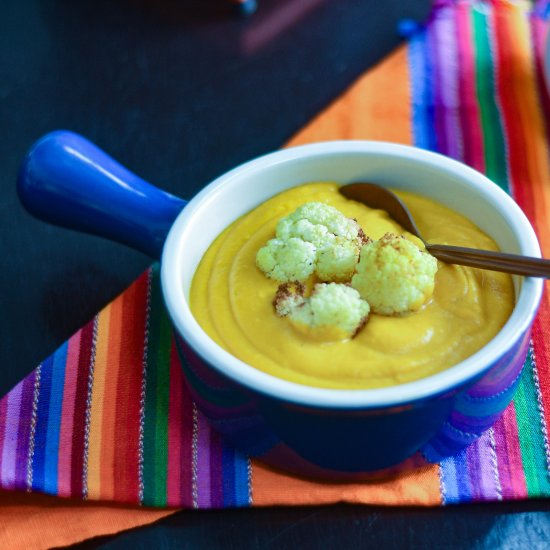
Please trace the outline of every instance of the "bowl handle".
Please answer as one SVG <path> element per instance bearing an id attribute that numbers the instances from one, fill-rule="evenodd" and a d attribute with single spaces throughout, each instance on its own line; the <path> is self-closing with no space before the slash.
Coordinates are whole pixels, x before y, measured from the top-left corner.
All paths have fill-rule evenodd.
<path id="1" fill-rule="evenodd" d="M 20 201 L 31 214 L 47 222 L 104 237 L 123 243 L 156 258 L 160 257 L 167 233 L 186 202 L 149 184 L 129 171 L 85 138 L 73 132 L 61 130 L 49 133 L 36 142 L 27 153 L 19 172 L 17 188 Z"/>

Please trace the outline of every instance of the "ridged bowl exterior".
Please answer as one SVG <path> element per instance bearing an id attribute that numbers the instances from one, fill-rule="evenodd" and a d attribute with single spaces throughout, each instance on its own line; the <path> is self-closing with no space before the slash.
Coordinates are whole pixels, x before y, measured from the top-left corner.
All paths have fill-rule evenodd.
<path id="1" fill-rule="evenodd" d="M 524 214 L 508 195 L 478 172 L 446 157 L 406 146 L 376 142 L 328 142 L 283 150 L 251 161 L 220 177 L 190 202 L 176 220 L 165 243 L 162 260 L 162 283 L 164 296 L 175 330 L 187 382 L 198 406 L 216 430 L 225 435 L 238 449 L 275 467 L 309 477 L 349 480 L 384 475 L 395 470 L 443 460 L 470 445 L 497 420 L 513 397 L 529 347 L 529 336 L 543 288 L 540 279 L 513 277 L 517 303 L 508 321 L 495 337 L 471 357 L 436 374 L 407 384 L 373 390 L 334 390 L 304 386 L 270 376 L 239 360 L 214 342 L 196 322 L 188 302 L 195 268 L 215 237 L 234 220 L 275 194 L 307 181 L 370 181 L 428 196 L 468 217 L 495 240 L 502 251 L 540 257 L 540 249 L 533 230 Z"/>
<path id="2" fill-rule="evenodd" d="M 396 469 L 410 468 L 426 461 L 437 462 L 458 452 L 473 442 L 498 419 L 513 397 L 528 351 L 530 335 L 527 331 L 515 342 L 510 351 L 502 355 L 477 379 L 471 380 L 449 392 L 396 407 L 330 410 L 285 402 L 251 390 L 220 374 L 194 352 L 180 336 L 176 339 L 185 374 L 185 378 L 198 407 L 216 429 L 245 454 L 259 459 L 274 467 L 305 476 L 342 480 L 350 480 L 390 474 Z"/>

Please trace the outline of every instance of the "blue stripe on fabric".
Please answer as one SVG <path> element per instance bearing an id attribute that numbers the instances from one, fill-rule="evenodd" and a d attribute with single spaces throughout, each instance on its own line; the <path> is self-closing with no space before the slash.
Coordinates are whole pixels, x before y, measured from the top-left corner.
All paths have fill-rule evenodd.
<path id="1" fill-rule="evenodd" d="M 222 478 L 223 500 L 223 505 L 229 507 L 236 506 L 236 493 L 234 469 L 234 458 L 235 452 L 233 448 L 225 444 L 222 447 Z"/>
<path id="2" fill-rule="evenodd" d="M 52 385 L 52 373 L 54 358 L 52 354 L 41 364 L 40 375 L 40 391 L 37 405 L 35 430 L 34 439 L 34 448 L 32 460 L 32 467 L 33 471 L 32 484 L 33 489 L 43 490 L 45 477 L 45 461 L 46 443 L 50 396 Z"/>
<path id="3" fill-rule="evenodd" d="M 436 57 L 433 53 L 438 46 L 435 42 L 435 36 L 433 36 L 433 27 L 429 25 L 424 33 L 423 48 L 423 53 L 425 69 L 424 92 L 424 107 L 426 120 L 427 142 L 426 148 L 439 153 L 438 139 L 436 121 L 436 92 L 438 83 L 437 80 L 437 70 L 435 66 Z"/>
<path id="4" fill-rule="evenodd" d="M 445 504 L 468 502 L 472 501 L 472 487 L 471 487 L 466 450 L 464 450 L 452 457 L 447 458 L 441 462 L 440 466 L 442 470 L 442 475 L 445 482 Z"/>
<path id="5" fill-rule="evenodd" d="M 458 497 L 460 502 L 470 502 L 472 499 L 472 491 L 469 472 L 467 456 L 467 449 L 466 449 L 452 458 L 455 464 L 458 491 Z"/>
<path id="6" fill-rule="evenodd" d="M 60 433 L 66 361 L 67 361 L 68 342 L 65 342 L 54 354 L 51 382 L 52 391 L 50 397 L 45 458 L 45 469 L 44 492 L 52 494 L 56 494 L 58 490 L 58 462 Z"/>
<path id="7" fill-rule="evenodd" d="M 435 138 L 434 120 L 435 116 L 432 91 L 433 69 L 428 60 L 429 56 L 426 54 L 427 40 L 427 32 L 425 29 L 411 36 L 408 49 L 409 71 L 411 81 L 413 144 L 424 149 L 436 150 L 437 146 Z"/>
<path id="8" fill-rule="evenodd" d="M 458 485 L 455 465 L 453 457 L 443 459 L 440 464 L 441 471 L 440 475 L 444 486 L 444 492 L 442 490 L 443 504 L 450 504 L 458 502 L 459 489 Z"/>
<path id="9" fill-rule="evenodd" d="M 251 481 L 249 478 L 249 462 L 247 457 L 239 452 L 235 450 L 234 459 L 235 492 L 235 506 L 249 506 L 252 504 L 249 492 L 249 488 Z"/>

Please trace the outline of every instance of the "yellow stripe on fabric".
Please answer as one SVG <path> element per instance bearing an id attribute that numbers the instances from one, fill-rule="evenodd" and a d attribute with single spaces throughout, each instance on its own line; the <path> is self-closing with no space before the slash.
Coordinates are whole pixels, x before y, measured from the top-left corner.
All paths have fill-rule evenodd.
<path id="1" fill-rule="evenodd" d="M 101 492 L 101 451 L 104 401 L 109 349 L 111 306 L 109 305 L 99 313 L 98 318 L 96 353 L 92 394 L 88 455 L 88 474 L 87 483 L 89 499 L 96 500 L 100 498 Z"/>

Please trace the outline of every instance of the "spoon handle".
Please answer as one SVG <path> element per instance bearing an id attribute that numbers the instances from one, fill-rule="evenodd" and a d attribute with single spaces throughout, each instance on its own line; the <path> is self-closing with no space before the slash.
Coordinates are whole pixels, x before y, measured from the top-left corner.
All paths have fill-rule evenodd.
<path id="1" fill-rule="evenodd" d="M 427 250 L 435 257 L 444 262 L 473 267 L 527 276 L 550 278 L 550 260 L 498 252 L 454 246 L 434 244 L 426 244 Z"/>

